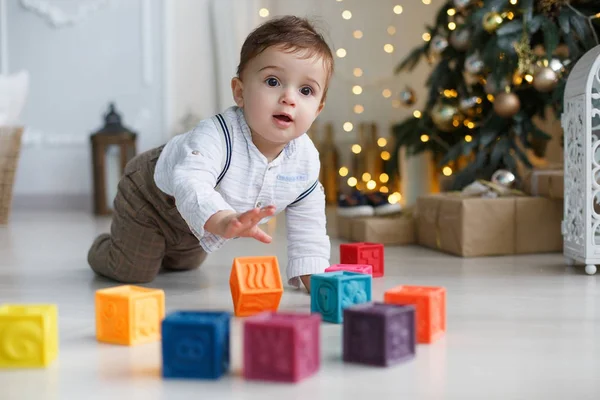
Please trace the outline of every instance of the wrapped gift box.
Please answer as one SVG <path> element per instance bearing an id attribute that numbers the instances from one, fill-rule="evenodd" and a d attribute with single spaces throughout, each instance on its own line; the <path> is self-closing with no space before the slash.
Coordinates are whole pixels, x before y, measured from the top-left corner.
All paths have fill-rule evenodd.
<path id="1" fill-rule="evenodd" d="M 523 191 L 532 196 L 538 196 L 556 199 L 562 199 L 564 196 L 564 173 L 563 169 L 534 169 L 525 174 L 523 181 Z"/>
<path id="2" fill-rule="evenodd" d="M 465 257 L 554 252 L 562 251 L 561 223 L 563 215 L 563 202 L 542 197 L 531 197 L 521 196 L 490 198 L 478 197 L 466 197 L 454 193 L 423 196 L 418 199 L 416 212 L 417 238 L 419 244 L 453 254 Z"/>
<path id="3" fill-rule="evenodd" d="M 413 216 L 406 213 L 383 217 L 366 217 L 352 218 L 338 217 L 338 238 L 354 242 L 367 242 L 378 243 L 386 245 L 403 245 L 416 243 L 416 235 L 415 222 Z"/>

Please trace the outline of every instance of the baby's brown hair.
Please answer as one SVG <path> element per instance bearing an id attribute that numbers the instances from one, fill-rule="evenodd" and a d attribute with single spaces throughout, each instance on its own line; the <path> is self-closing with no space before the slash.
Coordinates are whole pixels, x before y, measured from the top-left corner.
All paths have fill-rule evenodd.
<path id="1" fill-rule="evenodd" d="M 246 39 L 241 49 L 240 60 L 237 70 L 237 75 L 241 80 L 241 76 L 248 62 L 268 48 L 274 46 L 280 46 L 284 51 L 295 52 L 303 51 L 306 58 L 317 56 L 323 60 L 324 66 L 327 73 L 327 78 L 321 102 L 325 101 L 330 79 L 333 73 L 334 67 L 334 59 L 330 48 L 322 35 L 317 32 L 315 28 L 307 19 L 294 16 L 284 16 L 279 18 L 273 19 L 261 25 L 251 32 Z"/>

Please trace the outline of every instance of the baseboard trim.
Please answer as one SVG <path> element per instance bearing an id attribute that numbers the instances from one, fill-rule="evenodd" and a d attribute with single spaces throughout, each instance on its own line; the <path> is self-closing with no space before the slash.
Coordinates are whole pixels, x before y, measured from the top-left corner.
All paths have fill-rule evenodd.
<path id="1" fill-rule="evenodd" d="M 91 213 L 92 211 L 92 200 L 91 195 L 87 194 L 37 194 L 33 195 L 13 195 L 12 209 L 17 210 L 56 211 L 81 211 Z"/>

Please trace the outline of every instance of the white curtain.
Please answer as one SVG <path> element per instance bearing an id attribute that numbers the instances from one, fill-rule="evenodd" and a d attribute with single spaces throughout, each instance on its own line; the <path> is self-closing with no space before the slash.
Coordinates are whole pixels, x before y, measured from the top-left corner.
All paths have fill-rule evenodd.
<path id="1" fill-rule="evenodd" d="M 210 5 L 212 42 L 214 58 L 214 65 L 217 85 L 215 102 L 218 110 L 222 110 L 234 104 L 230 87 L 231 78 L 235 76 L 242 44 L 249 33 L 262 22 L 257 12 L 265 2 L 261 0 L 211 0 Z"/>

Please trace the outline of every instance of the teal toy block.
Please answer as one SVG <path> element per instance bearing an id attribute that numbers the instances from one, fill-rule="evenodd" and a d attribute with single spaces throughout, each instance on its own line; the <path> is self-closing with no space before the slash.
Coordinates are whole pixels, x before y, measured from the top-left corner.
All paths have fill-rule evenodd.
<path id="1" fill-rule="evenodd" d="M 336 271 L 312 275 L 310 280 L 311 290 L 311 312 L 321 314 L 323 321 L 335 323 L 343 323 L 343 310 L 354 305 L 370 302 L 372 295 L 372 276 L 367 274 L 358 273 L 346 271 Z"/>

